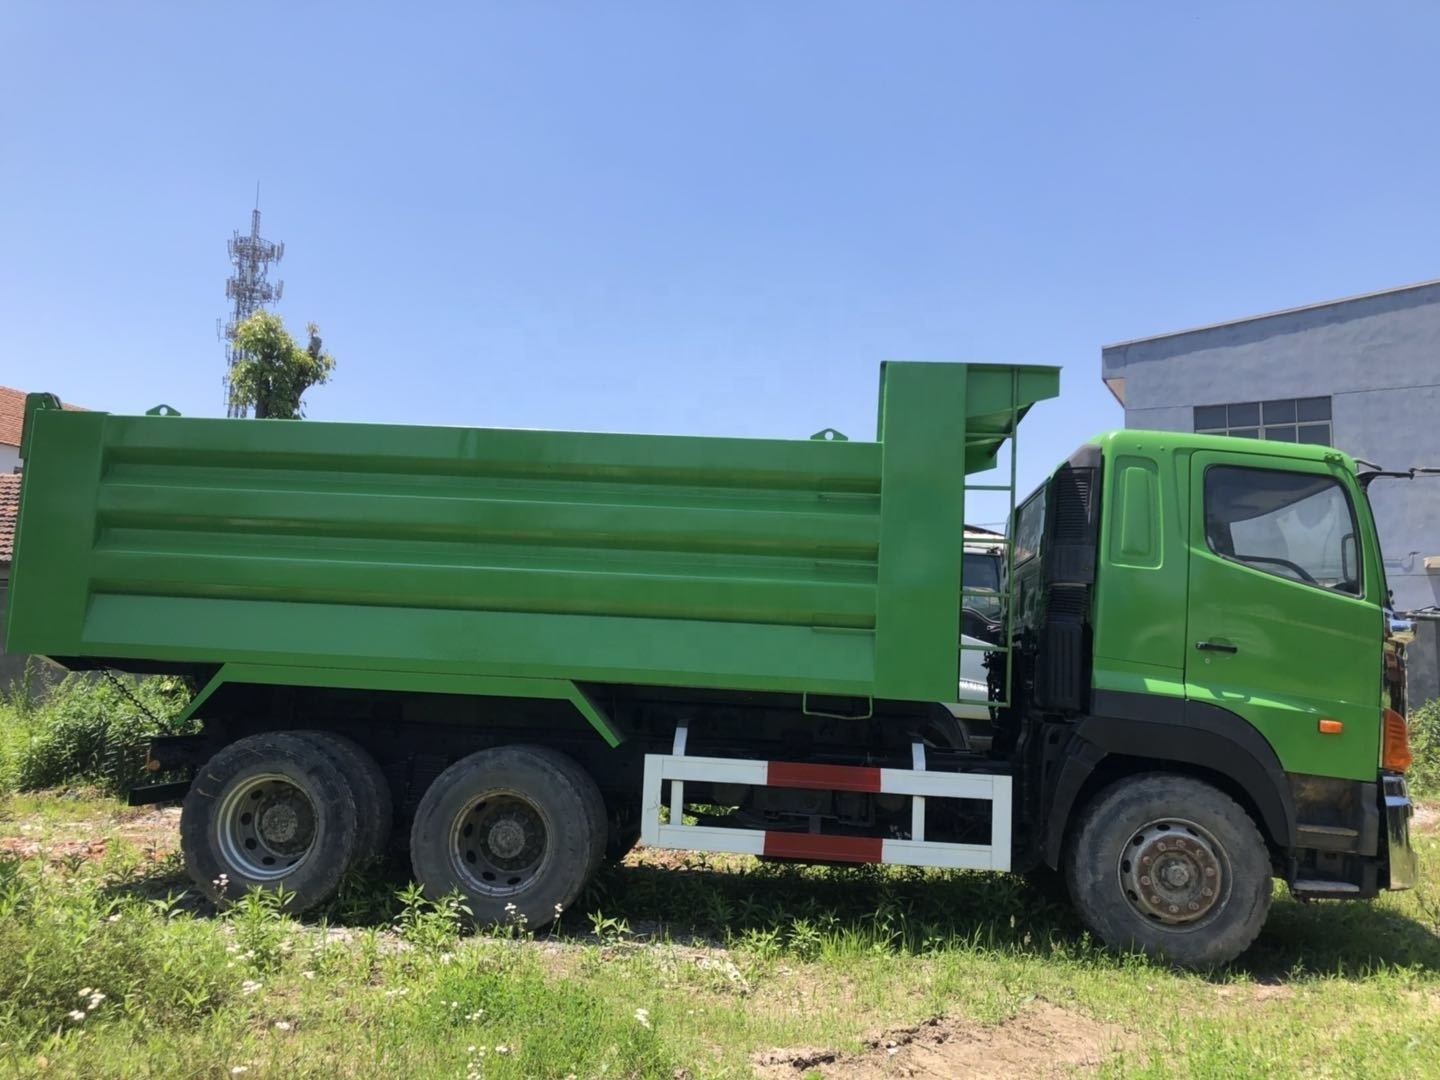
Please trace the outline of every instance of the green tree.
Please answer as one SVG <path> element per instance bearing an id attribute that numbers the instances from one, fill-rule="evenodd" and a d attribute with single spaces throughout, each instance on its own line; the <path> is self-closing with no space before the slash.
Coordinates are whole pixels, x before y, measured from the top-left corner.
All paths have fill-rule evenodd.
<path id="1" fill-rule="evenodd" d="M 233 342 L 237 359 L 230 371 L 231 403 L 253 407 L 255 418 L 299 419 L 303 417 L 302 396 L 311 386 L 327 383 L 335 365 L 335 359 L 323 350 L 318 328 L 314 323 L 308 324 L 309 342 L 303 349 L 287 331 L 281 317 L 262 309 L 238 325 Z"/>

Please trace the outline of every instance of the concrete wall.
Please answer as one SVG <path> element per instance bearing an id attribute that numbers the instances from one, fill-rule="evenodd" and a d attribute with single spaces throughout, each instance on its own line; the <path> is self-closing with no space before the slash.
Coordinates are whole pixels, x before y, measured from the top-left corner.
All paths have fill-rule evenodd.
<path id="1" fill-rule="evenodd" d="M 26 658 L 22 656 L 11 656 L 6 652 L 5 637 L 6 615 L 8 599 L 8 574 L 0 571 L 0 691 L 7 690 L 12 683 L 23 674 Z"/>
<path id="2" fill-rule="evenodd" d="M 1416 621 L 1416 641 L 1407 647 L 1407 705 L 1411 710 L 1440 697 L 1440 664 L 1428 663 L 1424 661 L 1440 656 L 1440 621 L 1426 619 Z"/>
<path id="3" fill-rule="evenodd" d="M 8 570 L 0 570 L 0 691 L 10 692 L 16 683 L 23 681 L 28 664 L 31 668 L 31 677 L 28 687 L 30 694 L 37 699 L 45 694 L 49 688 L 64 678 L 67 671 L 46 658 L 10 654 L 6 651 L 5 626 L 8 601 Z"/>
<path id="4" fill-rule="evenodd" d="M 18 447 L 0 444 L 0 473 L 10 473 L 15 471 L 19 468 L 20 460 Z"/>
<path id="5" fill-rule="evenodd" d="M 1105 348 L 1102 352 L 1102 377 L 1123 396 L 1127 427 L 1193 432 L 1193 406 L 1329 394 L 1332 400 L 1332 440 L 1339 449 L 1390 469 L 1440 465 L 1440 286 L 1440 282 Z M 1398 611 L 1440 606 L 1440 572 L 1424 570 L 1424 556 L 1440 556 L 1440 477 L 1374 481 L 1369 493 L 1380 532 L 1388 580 Z M 1422 622 L 1416 642 L 1407 649 L 1410 706 L 1440 695 L 1440 625 Z"/>
<path id="6" fill-rule="evenodd" d="M 8 575 L 0 571 L 0 691 L 7 690 L 12 682 L 23 674 L 25 657 L 9 655 L 6 650 L 5 638 L 6 615 L 8 599 Z"/>

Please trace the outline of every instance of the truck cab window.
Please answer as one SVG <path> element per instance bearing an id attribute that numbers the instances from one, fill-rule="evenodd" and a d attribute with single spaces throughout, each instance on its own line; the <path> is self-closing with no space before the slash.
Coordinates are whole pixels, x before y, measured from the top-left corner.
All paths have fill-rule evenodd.
<path id="1" fill-rule="evenodd" d="M 1205 529 L 1208 546 L 1219 556 L 1276 576 L 1353 595 L 1361 594 L 1360 556 L 1355 521 L 1348 496 L 1340 483 L 1328 476 L 1278 470 L 1216 466 L 1205 473 Z"/>

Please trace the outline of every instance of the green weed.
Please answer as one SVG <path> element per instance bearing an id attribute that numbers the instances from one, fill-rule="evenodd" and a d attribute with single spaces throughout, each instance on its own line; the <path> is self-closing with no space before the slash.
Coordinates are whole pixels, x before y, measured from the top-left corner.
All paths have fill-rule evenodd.
<path id="1" fill-rule="evenodd" d="M 31 790 L 68 784 L 95 784 L 116 795 L 152 778 L 143 771 L 144 749 L 149 739 L 158 735 L 187 734 L 199 729 L 195 724 L 177 719 L 190 698 L 189 688 L 184 680 L 165 677 L 134 681 L 123 679 L 113 681 L 75 674 L 66 677 L 37 702 L 16 691 L 0 704 L 0 719 L 8 730 L 0 760 L 0 781 L 8 785 L 1 790 Z"/>
<path id="2" fill-rule="evenodd" d="M 159 910 L 139 898 L 106 896 L 99 876 L 48 873 L 39 863 L 0 858 L 0 1039 L 24 1046 L 82 1025 L 88 1027 L 118 1016 L 165 1026 L 184 1025 L 226 1004 L 233 990 L 224 943 L 213 926 L 172 910 Z"/>
<path id="3" fill-rule="evenodd" d="M 460 893 L 453 892 L 433 901 L 427 899 L 419 885 L 411 883 L 397 894 L 401 909 L 395 925 L 401 937 L 417 948 L 434 952 L 452 951 L 458 942 L 461 931 L 473 914 Z"/>
<path id="4" fill-rule="evenodd" d="M 1419 708 L 1412 710 L 1408 718 L 1410 744 L 1414 759 L 1407 778 L 1411 787 L 1422 794 L 1440 793 L 1440 698 L 1428 702 Z"/>

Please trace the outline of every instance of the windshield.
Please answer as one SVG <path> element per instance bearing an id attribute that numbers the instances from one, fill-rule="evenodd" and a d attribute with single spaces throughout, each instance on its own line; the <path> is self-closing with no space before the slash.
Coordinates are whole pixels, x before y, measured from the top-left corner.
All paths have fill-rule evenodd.
<path id="1" fill-rule="evenodd" d="M 970 608 L 987 617 L 994 617 L 1000 610 L 999 592 L 1002 560 L 997 551 L 988 550 L 984 551 L 966 551 L 963 556 L 962 571 L 962 587 L 967 591 L 980 589 L 987 590 L 994 594 L 993 598 L 989 596 L 966 595 L 962 606 Z"/>

